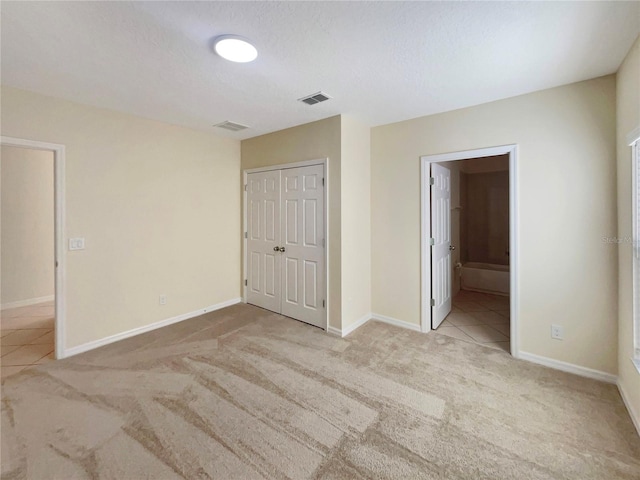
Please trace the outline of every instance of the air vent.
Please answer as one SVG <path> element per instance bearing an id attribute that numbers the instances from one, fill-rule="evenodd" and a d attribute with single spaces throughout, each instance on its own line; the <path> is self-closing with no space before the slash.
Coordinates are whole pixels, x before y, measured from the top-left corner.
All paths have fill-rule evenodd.
<path id="1" fill-rule="evenodd" d="M 236 132 L 239 131 L 249 128 L 248 126 L 233 122 L 229 121 L 226 121 L 219 124 L 214 125 L 214 127 L 222 128 L 225 129 Z"/>
<path id="2" fill-rule="evenodd" d="M 308 105 L 314 105 L 318 103 L 323 102 L 333 97 L 331 97 L 325 93 L 321 92 L 317 92 L 317 93 L 303 97 L 299 99 L 298 100 Z"/>

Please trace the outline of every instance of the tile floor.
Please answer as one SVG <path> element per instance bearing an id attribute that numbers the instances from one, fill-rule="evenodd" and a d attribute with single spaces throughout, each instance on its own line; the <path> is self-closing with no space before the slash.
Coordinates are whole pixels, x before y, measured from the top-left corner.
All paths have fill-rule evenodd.
<path id="1" fill-rule="evenodd" d="M 1 377 L 4 378 L 31 366 L 48 362 L 54 360 L 54 326 L 55 310 L 53 301 L 30 306 L 4 310 L 0 314 L 0 334 L 1 338 L 0 353 Z"/>
<path id="2" fill-rule="evenodd" d="M 481 293 L 461 290 L 453 300 L 453 309 L 436 331 L 455 338 L 510 352 L 510 330 L 509 297 Z"/>

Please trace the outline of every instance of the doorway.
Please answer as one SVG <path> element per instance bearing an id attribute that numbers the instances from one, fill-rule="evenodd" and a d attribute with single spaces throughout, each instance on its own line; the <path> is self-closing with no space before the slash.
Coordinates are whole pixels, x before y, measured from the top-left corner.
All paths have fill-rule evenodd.
<path id="1" fill-rule="evenodd" d="M 505 146 L 421 157 L 422 269 L 422 331 L 437 330 L 454 337 L 508 351 L 514 356 L 518 356 L 517 301 L 517 232 L 516 145 Z"/>
<path id="2" fill-rule="evenodd" d="M 64 220 L 64 146 L 3 136 L 0 142 L 2 146 L 3 216 L 3 260 L 11 258 L 7 265 L 3 265 L 2 330 L 2 358 L 3 376 L 15 373 L 31 366 L 64 357 L 64 253 L 63 242 Z M 16 182 L 15 189 L 10 187 L 11 182 Z"/>
<path id="3" fill-rule="evenodd" d="M 305 162 L 245 171 L 245 209 L 244 216 L 245 234 L 244 263 L 245 267 L 244 294 L 246 302 L 324 329 L 327 327 L 326 306 L 326 210 L 325 163 Z"/>

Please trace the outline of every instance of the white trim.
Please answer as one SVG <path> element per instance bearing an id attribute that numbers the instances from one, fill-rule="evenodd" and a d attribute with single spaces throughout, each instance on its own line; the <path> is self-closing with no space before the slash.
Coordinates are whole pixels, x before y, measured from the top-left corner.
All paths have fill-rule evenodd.
<path id="1" fill-rule="evenodd" d="M 627 145 L 630 146 L 632 145 L 639 140 L 640 140 L 640 125 L 633 130 L 627 134 L 626 139 Z"/>
<path id="2" fill-rule="evenodd" d="M 367 313 L 361 317 L 353 323 L 344 329 L 340 329 L 335 327 L 329 326 L 327 330 L 328 333 L 342 337 L 345 337 L 372 319 L 372 313 Z"/>
<path id="3" fill-rule="evenodd" d="M 341 337 L 343 337 L 341 329 L 331 326 L 329 326 L 327 330 L 327 333 Z"/>
<path id="4" fill-rule="evenodd" d="M 0 308 L 2 310 L 24 307 L 34 305 L 41 303 L 55 300 L 55 295 L 51 295 L 47 296 L 39 297 L 19 301 L 11 302 L 1 305 Z"/>
<path id="5" fill-rule="evenodd" d="M 399 327 L 418 332 L 421 332 L 421 326 L 417 324 L 411 323 L 391 317 L 375 313 L 371 313 L 371 319 Z"/>
<path id="6" fill-rule="evenodd" d="M 633 406 L 625 390 L 619 380 L 616 383 L 624 404 L 627 410 L 636 429 L 639 436 L 640 436 L 640 413 L 634 410 Z"/>
<path id="7" fill-rule="evenodd" d="M 267 166 L 243 170 L 242 181 L 243 204 L 242 209 L 243 212 L 242 235 L 242 301 L 247 304 L 247 287 L 244 281 L 248 279 L 247 264 L 247 239 L 244 234 L 248 232 L 247 215 L 247 199 L 248 193 L 245 188 L 248 182 L 247 174 L 317 165 L 323 165 L 325 182 L 324 189 L 324 211 L 325 233 L 325 244 L 324 248 L 325 256 L 325 290 L 324 294 L 325 304 L 325 331 L 333 334 L 342 336 L 341 330 L 334 327 L 329 327 L 329 322 L 330 300 L 329 296 L 330 288 L 330 272 L 329 261 L 330 241 L 329 216 L 329 157 L 324 158 Z"/>
<path id="8" fill-rule="evenodd" d="M 65 199 L 65 145 L 42 142 L 5 136 L 0 136 L 0 145 L 50 151 L 54 152 L 54 196 L 55 220 L 54 224 L 55 236 L 54 242 L 56 267 L 55 272 L 55 355 L 57 359 L 65 358 L 66 296 L 66 261 L 65 238 L 66 229 L 65 218 L 66 214 Z"/>
<path id="9" fill-rule="evenodd" d="M 95 349 L 115 342 L 138 335 L 189 319 L 236 304 L 241 303 L 241 298 L 235 298 L 230 300 L 213 305 L 191 312 L 173 317 L 140 327 L 106 337 L 77 346 L 70 348 L 65 351 L 65 357 L 69 357 L 75 355 Z"/>
<path id="10" fill-rule="evenodd" d="M 639 293 L 640 287 L 637 283 L 640 276 L 640 226 L 638 223 L 640 195 L 638 179 L 640 165 L 640 138 L 636 138 L 631 144 L 632 190 L 632 278 L 632 342 L 633 346 L 632 361 L 640 373 L 640 297 Z M 640 131 L 635 133 L 640 135 Z"/>
<path id="11" fill-rule="evenodd" d="M 520 359 L 548 367 L 554 369 L 605 382 L 607 383 L 616 384 L 617 380 L 617 376 L 609 373 L 557 360 L 537 355 L 522 351 L 519 351 L 519 357 Z"/>
<path id="12" fill-rule="evenodd" d="M 421 257 L 421 320 L 420 331 L 425 332 L 431 330 L 431 313 L 430 300 L 431 282 L 431 269 L 430 246 L 428 239 L 430 235 L 430 212 L 429 167 L 430 163 L 482 158 L 492 156 L 509 154 L 509 217 L 510 283 L 510 313 L 511 355 L 515 358 L 519 358 L 519 349 L 520 341 L 518 319 L 519 284 L 518 280 L 519 262 L 519 243 L 518 239 L 519 225 L 518 220 L 519 206 L 517 175 L 517 144 L 507 145 L 433 155 L 421 156 Z"/>
<path id="13" fill-rule="evenodd" d="M 361 317 L 353 323 L 346 327 L 342 329 L 342 337 L 345 337 L 366 323 L 372 318 L 372 314 L 369 312 Z"/>
<path id="14" fill-rule="evenodd" d="M 287 169 L 303 167 L 308 166 L 318 165 L 320 164 L 325 165 L 328 159 L 329 158 L 324 157 L 324 158 L 315 159 L 303 161 L 287 163 L 283 164 L 273 165 L 242 170 L 245 175 L 244 181 L 245 180 L 247 174 L 264 172 L 269 171 Z"/>

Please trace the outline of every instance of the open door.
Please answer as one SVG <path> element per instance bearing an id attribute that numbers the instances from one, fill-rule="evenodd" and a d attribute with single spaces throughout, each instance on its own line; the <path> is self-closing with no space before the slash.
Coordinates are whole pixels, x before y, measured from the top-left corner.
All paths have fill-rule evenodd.
<path id="1" fill-rule="evenodd" d="M 451 171 L 438 163 L 431 163 L 431 236 L 432 240 L 431 255 L 431 267 L 432 329 L 437 328 L 451 311 L 452 301 L 451 295 L 452 289 L 452 275 L 451 252 L 454 248 L 451 244 Z"/>

